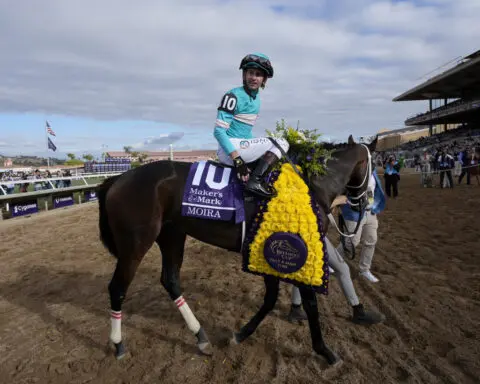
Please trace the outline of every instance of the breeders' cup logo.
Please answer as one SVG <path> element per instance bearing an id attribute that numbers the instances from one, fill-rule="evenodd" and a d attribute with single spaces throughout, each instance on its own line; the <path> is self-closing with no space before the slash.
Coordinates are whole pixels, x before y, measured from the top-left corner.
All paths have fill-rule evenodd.
<path id="1" fill-rule="evenodd" d="M 74 204 L 73 197 L 71 196 L 67 196 L 63 197 L 57 197 L 53 199 L 53 204 L 54 208 L 57 208 L 69 206 Z"/>
<path id="2" fill-rule="evenodd" d="M 270 243 L 269 249 L 270 247 L 271 252 L 287 260 L 290 260 L 295 259 L 299 257 L 299 251 L 295 248 L 286 240 L 275 240 Z"/>
<path id="3" fill-rule="evenodd" d="M 279 272 L 288 274 L 296 272 L 302 268 L 306 261 L 308 253 L 306 245 L 301 237 L 296 234 L 285 232 L 275 232 L 265 242 L 263 251 L 265 259 L 272 268 Z"/>
<path id="4" fill-rule="evenodd" d="M 249 141 L 240 141 L 240 145 L 239 143 L 241 149 L 247 149 L 250 145 Z"/>
<path id="5" fill-rule="evenodd" d="M 92 201 L 97 200 L 97 196 L 95 191 L 86 191 L 85 193 L 85 197 L 86 201 Z"/>
<path id="6" fill-rule="evenodd" d="M 69 202 L 73 199 L 70 197 L 65 197 L 61 198 L 55 198 L 55 201 L 57 204 L 65 202 Z"/>

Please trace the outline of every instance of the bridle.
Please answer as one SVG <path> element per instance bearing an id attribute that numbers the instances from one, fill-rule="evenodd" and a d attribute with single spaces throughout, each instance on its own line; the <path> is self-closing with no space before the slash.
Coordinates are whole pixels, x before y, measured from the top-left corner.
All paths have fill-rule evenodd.
<path id="1" fill-rule="evenodd" d="M 358 231 L 362 219 L 367 205 L 366 200 L 367 202 L 366 196 L 368 188 L 368 183 L 373 172 L 372 166 L 371 155 L 370 151 L 367 145 L 361 144 L 367 151 L 367 168 L 362 182 L 358 186 L 350 185 L 346 185 L 347 192 L 350 189 L 356 190 L 360 190 L 365 187 L 364 191 L 358 195 L 353 196 L 349 193 L 347 193 L 348 202 L 346 202 L 352 206 L 358 207 L 359 214 L 359 218 L 357 222 L 355 230 L 351 234 L 345 226 L 346 233 L 342 232 L 338 226 L 331 212 L 329 212 L 327 216 L 330 222 L 336 229 L 339 234 L 344 238 L 351 238 L 355 236 Z"/>
<path id="2" fill-rule="evenodd" d="M 347 192 L 349 188 L 356 190 L 366 187 L 365 189 L 359 196 L 349 196 L 349 203 L 351 206 L 358 206 L 360 214 L 356 227 L 353 233 L 350 233 L 345 229 L 347 233 L 343 233 L 339 228 L 329 208 L 327 216 L 331 224 L 334 225 L 338 232 L 342 237 L 342 241 L 345 237 L 349 238 L 354 237 L 358 231 L 361 220 L 364 214 L 366 205 L 365 203 L 368 183 L 372 174 L 372 167 L 371 154 L 369 148 L 364 144 L 359 144 L 367 150 L 367 168 L 362 182 L 359 186 L 346 185 Z M 288 155 L 272 136 L 267 138 L 275 145 L 290 164 L 299 177 L 301 177 L 309 186 L 308 180 L 305 179 L 305 176 L 300 173 Z M 352 200 L 358 201 L 355 203 L 350 202 Z"/>

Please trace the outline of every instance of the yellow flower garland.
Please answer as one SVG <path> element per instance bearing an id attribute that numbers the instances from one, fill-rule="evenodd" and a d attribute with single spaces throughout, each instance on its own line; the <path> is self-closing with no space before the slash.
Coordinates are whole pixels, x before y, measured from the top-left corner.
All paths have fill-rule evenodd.
<path id="1" fill-rule="evenodd" d="M 274 185 L 278 195 L 270 200 L 267 205 L 267 212 L 265 212 L 257 233 L 250 245 L 249 251 L 248 270 L 252 272 L 284 278 L 310 286 L 319 287 L 324 283 L 324 277 L 323 244 L 318 230 L 317 219 L 310 203 L 310 197 L 308 188 L 304 181 L 298 176 L 290 164 L 286 163 L 282 165 L 280 174 Z M 287 274 L 278 272 L 269 265 L 265 259 L 263 251 L 266 239 L 276 232 L 287 232 L 298 234 L 306 244 L 308 252 L 306 261 L 302 268 L 295 272 Z"/>

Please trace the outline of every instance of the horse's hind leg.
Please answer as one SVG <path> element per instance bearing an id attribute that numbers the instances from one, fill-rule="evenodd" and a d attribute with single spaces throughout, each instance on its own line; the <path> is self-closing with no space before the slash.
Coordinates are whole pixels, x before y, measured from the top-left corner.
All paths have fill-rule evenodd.
<path id="1" fill-rule="evenodd" d="M 275 306 L 278 297 L 279 289 L 279 279 L 275 277 L 271 276 L 265 276 L 264 279 L 266 290 L 264 298 L 264 302 L 260 309 L 248 323 L 244 326 L 243 326 L 239 332 L 234 334 L 233 342 L 238 343 L 242 342 L 249 337 L 253 333 L 263 320 L 266 316 Z"/>
<path id="2" fill-rule="evenodd" d="M 316 353 L 323 356 L 327 360 L 330 365 L 334 365 L 340 363 L 341 359 L 332 351 L 327 347 L 323 339 L 319 319 L 318 307 L 316 293 L 312 288 L 304 287 L 300 287 L 300 291 L 304 308 L 308 318 L 313 348 Z"/>
<path id="3" fill-rule="evenodd" d="M 111 310 L 111 325 L 110 340 L 114 343 L 116 351 L 115 352 L 117 360 L 123 358 L 125 354 L 125 348 L 122 339 L 121 325 L 122 313 L 122 305 L 126 295 L 128 288 L 132 281 L 143 256 L 136 259 L 126 257 L 118 260 L 113 276 L 108 287 L 110 296 Z"/>
<path id="4" fill-rule="evenodd" d="M 198 349 L 205 355 L 211 355 L 213 352 L 212 347 L 204 330 L 188 305 L 182 294 L 180 283 L 180 270 L 182 265 L 184 253 L 184 248 L 186 237 L 185 233 L 175 228 L 174 224 L 169 223 L 163 227 L 157 240 L 159 246 L 162 254 L 162 266 L 161 283 L 178 308 L 191 332 L 196 336 Z"/>
<path id="5" fill-rule="evenodd" d="M 121 327 L 122 311 L 122 305 L 130 285 L 134 277 L 138 267 L 144 256 L 154 242 L 160 227 L 152 227 L 148 232 L 140 233 L 123 233 L 116 237 L 119 239 L 117 247 L 119 249 L 117 257 L 117 264 L 112 278 L 108 287 L 110 296 L 111 308 L 111 328 L 110 339 L 115 345 L 117 359 L 121 359 L 125 354 L 125 348 L 122 339 Z"/>

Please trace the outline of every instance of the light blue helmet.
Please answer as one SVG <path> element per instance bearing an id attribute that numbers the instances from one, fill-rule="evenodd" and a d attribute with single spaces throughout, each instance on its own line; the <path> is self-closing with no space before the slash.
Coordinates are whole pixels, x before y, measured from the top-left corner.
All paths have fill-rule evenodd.
<path id="1" fill-rule="evenodd" d="M 249 54 L 242 59 L 239 69 L 243 70 L 249 68 L 258 68 L 264 71 L 268 78 L 272 78 L 274 74 L 274 70 L 272 66 L 269 58 L 267 55 L 260 53 L 253 53 Z"/>

